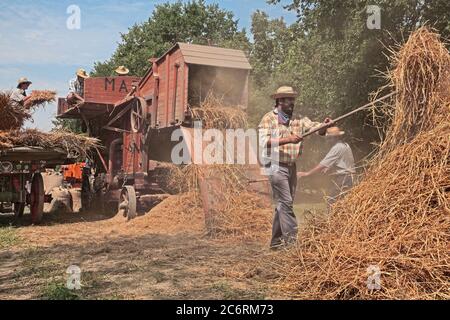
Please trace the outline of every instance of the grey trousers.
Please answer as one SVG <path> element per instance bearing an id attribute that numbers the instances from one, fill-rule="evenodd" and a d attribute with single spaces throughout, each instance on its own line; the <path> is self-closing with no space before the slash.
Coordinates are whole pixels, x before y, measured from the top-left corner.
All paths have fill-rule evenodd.
<path id="1" fill-rule="evenodd" d="M 296 217 L 293 208 L 293 204 L 297 183 L 297 178 L 296 165 L 294 165 L 289 167 L 281 165 L 271 169 L 270 181 L 274 200 L 276 205 L 274 214 L 272 232 L 271 247 L 275 247 L 285 243 L 294 242 L 296 239 L 298 226 Z"/>

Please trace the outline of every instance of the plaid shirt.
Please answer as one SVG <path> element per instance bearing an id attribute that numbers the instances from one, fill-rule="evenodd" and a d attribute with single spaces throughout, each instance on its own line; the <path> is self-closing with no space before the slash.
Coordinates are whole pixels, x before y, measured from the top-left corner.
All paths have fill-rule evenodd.
<path id="1" fill-rule="evenodd" d="M 280 146 L 272 146 L 270 152 L 267 146 L 267 141 L 271 138 L 285 138 L 294 134 L 300 136 L 308 131 L 321 125 L 321 122 L 312 122 L 309 118 L 305 117 L 298 119 L 291 120 L 288 125 L 280 124 L 278 120 L 278 110 L 276 109 L 267 113 L 262 119 L 258 127 L 259 131 L 260 145 L 261 150 L 265 151 L 262 158 L 269 159 L 273 162 L 279 161 L 279 162 L 288 164 L 295 163 L 301 152 L 302 146 L 302 142 L 295 144 L 288 144 Z"/>
<path id="2" fill-rule="evenodd" d="M 69 93 L 75 93 L 81 96 L 82 98 L 84 95 L 84 81 L 79 82 L 78 78 L 74 78 L 69 81 Z"/>

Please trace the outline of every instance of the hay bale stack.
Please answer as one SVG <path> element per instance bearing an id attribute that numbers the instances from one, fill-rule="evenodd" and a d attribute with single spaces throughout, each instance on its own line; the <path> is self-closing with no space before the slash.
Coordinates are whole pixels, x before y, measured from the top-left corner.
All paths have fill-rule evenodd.
<path id="1" fill-rule="evenodd" d="M 342 200 L 336 203 L 329 218 L 325 221 L 309 225 L 302 230 L 296 247 L 276 259 L 281 268 L 279 288 L 292 298 L 307 299 L 450 299 L 450 283 L 449 279 L 450 261 L 448 246 L 450 239 L 450 122 L 449 76 L 450 54 L 439 40 L 439 35 L 423 27 L 411 35 L 408 41 L 394 58 L 393 69 L 390 73 L 391 85 L 398 93 L 392 105 L 386 107 L 385 111 L 391 118 L 391 124 L 379 153 L 365 175 L 364 180 Z M 380 270 L 381 290 L 372 290 L 367 287 L 369 266 L 376 266 Z"/>

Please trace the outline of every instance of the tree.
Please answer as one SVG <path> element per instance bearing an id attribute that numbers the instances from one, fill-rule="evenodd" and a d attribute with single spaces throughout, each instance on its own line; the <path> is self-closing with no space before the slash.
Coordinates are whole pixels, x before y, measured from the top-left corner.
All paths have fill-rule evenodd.
<path id="1" fill-rule="evenodd" d="M 294 36 L 293 28 L 288 28 L 283 18 L 270 20 L 267 14 L 259 10 L 257 10 L 252 16 L 251 32 L 253 37 L 253 44 L 250 57 L 253 70 L 253 77 L 258 86 L 263 85 L 267 80 L 276 70 L 278 65 L 284 62 L 285 57 L 289 49 L 290 44 Z"/>
<path id="2" fill-rule="evenodd" d="M 64 130 L 76 133 L 83 133 L 83 126 L 81 120 L 77 119 L 65 119 L 57 118 L 53 120 L 52 121 L 53 126 L 52 130 Z"/>
<path id="3" fill-rule="evenodd" d="M 177 42 L 184 42 L 198 44 L 206 44 L 210 43 L 220 46 L 231 48 L 236 48 L 249 51 L 250 45 L 245 29 L 239 30 L 237 21 L 232 12 L 221 9 L 217 4 L 206 5 L 204 0 L 196 0 L 185 3 L 180 2 L 157 5 L 151 16 L 146 22 L 132 26 L 127 33 L 121 35 L 121 41 L 111 58 L 104 62 L 95 62 L 93 76 L 111 76 L 118 65 L 124 65 L 130 69 L 130 74 L 142 76 L 149 67 L 148 59 L 152 57 L 159 57 Z"/>

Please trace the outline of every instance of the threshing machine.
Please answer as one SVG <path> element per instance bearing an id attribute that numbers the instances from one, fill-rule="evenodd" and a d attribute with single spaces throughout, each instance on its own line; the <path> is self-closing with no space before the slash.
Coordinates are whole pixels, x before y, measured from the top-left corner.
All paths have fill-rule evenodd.
<path id="1" fill-rule="evenodd" d="M 99 138 L 106 147 L 98 152 L 94 165 L 95 177 L 92 193 L 104 199 L 96 203 L 114 203 L 128 219 L 135 217 L 139 206 L 147 207 L 151 206 L 165 198 L 169 190 L 162 189 L 155 178 L 155 172 L 160 162 L 171 162 L 171 150 L 177 142 L 170 141 L 173 131 L 179 129 L 185 132 L 192 130 L 193 120 L 190 106 L 199 106 L 209 93 L 223 98 L 225 104 L 246 107 L 248 103 L 248 80 L 251 67 L 243 51 L 214 47 L 181 43 L 177 43 L 161 57 L 149 59 L 149 69 L 142 78 L 125 76 L 111 77 L 97 77 L 85 79 L 84 101 L 74 106 L 68 105 L 65 99 L 59 99 L 58 118 L 66 118 L 81 119 L 90 135 Z"/>

